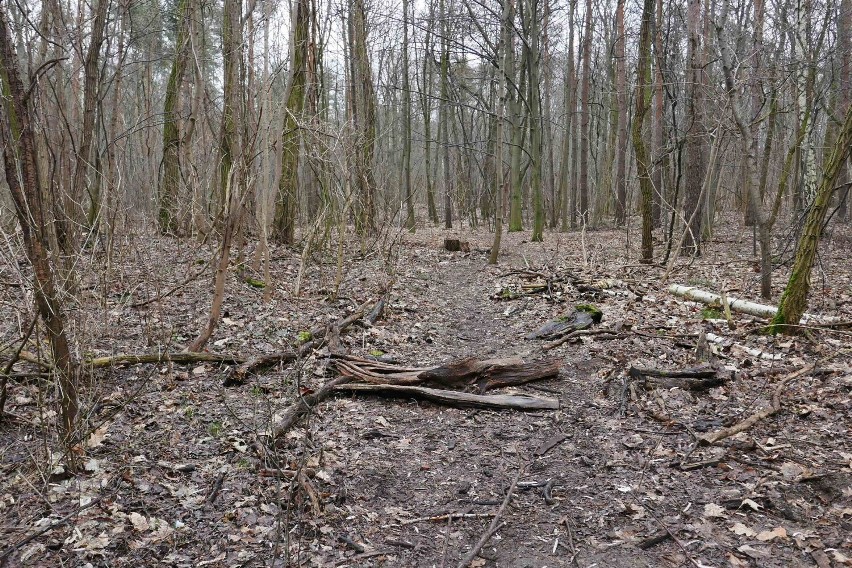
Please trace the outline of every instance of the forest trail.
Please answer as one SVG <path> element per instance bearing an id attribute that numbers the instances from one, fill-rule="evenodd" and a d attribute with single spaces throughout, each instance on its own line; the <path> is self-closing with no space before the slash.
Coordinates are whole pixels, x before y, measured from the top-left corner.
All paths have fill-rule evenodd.
<path id="1" fill-rule="evenodd" d="M 265 369 L 240 386 L 224 388 L 228 365 L 139 365 L 100 370 L 87 390 L 86 415 L 93 429 L 85 443 L 86 471 L 78 475 L 43 475 L 48 457 L 33 452 L 31 440 L 39 435 L 38 384 L 16 384 L 10 408 L 22 421 L 4 428 L 2 495 L 18 495 L 0 502 L 16 543 L 48 522 L 60 524 L 16 550 L 11 565 L 40 565 L 147 566 L 163 562 L 175 566 L 439 567 L 456 565 L 487 529 L 520 468 L 517 490 L 499 519 L 503 524 L 471 565 L 484 568 L 726 566 L 844 566 L 852 543 L 849 397 L 852 365 L 843 335 L 815 330 L 821 341 L 761 336 L 759 319 L 737 315 L 736 331 L 703 307 L 667 294 L 657 266 L 636 265 L 637 251 L 616 245 L 623 232 L 547 235 L 545 243 L 528 243 L 518 232 L 507 235 L 498 267 L 486 264 L 490 233 L 470 231 L 471 253 L 451 253 L 440 248 L 445 234 L 435 230 L 402 237 L 390 253 L 348 261 L 339 297 L 328 300 L 335 264 L 313 261 L 307 268 L 302 296 L 292 294 L 299 263 L 298 252 L 282 248 L 275 253 L 276 300 L 265 304 L 261 292 L 231 272 L 221 325 L 211 342 L 211 351 L 249 356 L 290 348 L 301 331 L 336 320 L 393 281 L 384 317 L 371 326 L 352 325 L 340 338 L 353 356 L 383 356 L 404 365 L 432 366 L 463 357 L 561 358 L 559 377 L 502 390 L 560 399 L 560 410 L 525 412 L 452 408 L 412 399 L 341 394 L 320 403 L 309 417 L 272 446 L 266 434 L 299 393 L 314 391 L 334 376 L 323 348 L 289 367 Z M 90 282 L 90 305 L 74 323 L 90 333 L 95 356 L 139 352 L 143 345 L 181 344 L 197 332 L 210 298 L 209 281 L 202 277 L 157 303 L 134 309 L 133 304 L 181 284 L 207 254 L 177 242 L 147 239 L 128 243 L 109 285 Z M 699 392 L 670 388 L 649 388 L 628 379 L 631 364 L 679 370 L 695 363 L 695 340 L 701 330 L 725 337 L 715 354 L 728 380 L 723 386 Z M 681 263 L 675 281 L 716 290 L 722 285 L 756 299 L 757 273 L 729 268 L 751 264 L 749 243 L 727 241 L 708 246 L 700 262 Z M 767 404 L 781 376 L 839 351 L 847 354 L 792 382 L 784 393 L 782 413 L 719 445 L 695 448 L 695 436 L 733 423 Z M 524 336 L 580 304 L 593 304 L 604 313 L 599 329 L 621 330 L 612 337 L 587 335 L 548 351 Z M 848 246 L 825 250 L 826 289 L 810 307 L 852 319 L 850 264 L 835 261 Z M 522 270 L 533 270 L 553 281 L 549 292 L 524 294 Z M 54 509 L 44 516 L 44 498 Z"/>

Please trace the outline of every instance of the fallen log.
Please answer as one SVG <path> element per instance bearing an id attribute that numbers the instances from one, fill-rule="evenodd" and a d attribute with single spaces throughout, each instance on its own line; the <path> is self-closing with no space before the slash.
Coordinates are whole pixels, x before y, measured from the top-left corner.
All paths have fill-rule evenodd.
<path id="1" fill-rule="evenodd" d="M 709 292 L 693 287 L 685 286 L 677 284 L 673 284 L 668 287 L 669 292 L 678 296 L 712 305 L 722 306 L 722 299 L 721 295 Z M 728 296 L 727 303 L 731 310 L 759 317 L 768 318 L 774 317 L 778 309 L 774 306 L 769 306 L 743 300 Z"/>
<path id="2" fill-rule="evenodd" d="M 677 370 L 666 370 L 634 366 L 630 366 L 629 373 L 632 377 L 637 378 L 640 376 L 647 376 L 671 378 L 708 378 L 716 376 L 717 372 L 713 367 L 706 365 L 702 366 Z"/>
<path id="3" fill-rule="evenodd" d="M 235 355 L 199 352 L 160 352 L 162 353 L 139 354 L 122 354 L 86 360 L 85 365 L 92 368 L 103 368 L 120 365 L 153 364 L 168 362 L 183 364 L 202 362 L 209 362 L 229 364 L 242 364 L 246 359 Z"/>
<path id="4" fill-rule="evenodd" d="M 465 387 L 476 386 L 480 393 L 494 388 L 513 386 L 547 378 L 558 376 L 562 360 L 557 358 L 527 363 L 520 358 L 490 359 L 466 358 L 435 367 L 422 368 L 398 366 L 349 356 L 334 358 L 334 364 L 341 374 L 372 384 L 420 385 L 427 384 L 449 387 Z"/>
<path id="5" fill-rule="evenodd" d="M 365 393 L 401 397 L 413 397 L 451 406 L 490 409 L 537 410 L 556 410 L 560 408 L 559 400 L 519 394 L 513 395 L 485 395 L 408 385 L 347 383 L 335 387 L 335 391 L 343 391 L 357 393 Z"/>
<path id="6" fill-rule="evenodd" d="M 746 314 L 769 319 L 774 318 L 777 313 L 777 307 L 760 304 L 728 296 L 724 298 L 720 295 L 693 287 L 676 284 L 671 284 L 668 289 L 670 293 L 688 299 Z M 840 320 L 835 317 L 822 317 L 805 313 L 802 318 L 802 322 L 816 322 L 826 325 L 834 324 Z"/>
<path id="7" fill-rule="evenodd" d="M 676 370 L 666 370 L 631 366 L 628 373 L 632 378 L 644 380 L 647 385 L 665 388 L 681 388 L 687 390 L 703 390 L 724 384 L 724 379 L 715 368 L 708 365 L 703 365 L 698 367 Z"/>

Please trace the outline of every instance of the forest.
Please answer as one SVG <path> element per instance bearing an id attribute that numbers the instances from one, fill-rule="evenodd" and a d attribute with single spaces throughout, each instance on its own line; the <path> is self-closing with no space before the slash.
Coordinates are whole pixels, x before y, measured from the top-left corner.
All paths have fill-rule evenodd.
<path id="1" fill-rule="evenodd" d="M 166 566 L 574 568 L 852 566 L 852 27 L 852 0 L 114 0 L 0 0 L 0 539 L 0 566 Z"/>

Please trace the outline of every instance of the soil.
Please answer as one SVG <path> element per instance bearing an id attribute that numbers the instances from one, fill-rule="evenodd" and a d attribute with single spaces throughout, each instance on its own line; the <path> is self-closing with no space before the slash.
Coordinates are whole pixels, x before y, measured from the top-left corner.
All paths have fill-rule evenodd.
<path id="1" fill-rule="evenodd" d="M 764 319 L 734 313 L 734 330 L 719 312 L 666 292 L 671 282 L 761 301 L 750 235 L 733 226 L 721 228 L 699 259 L 679 259 L 667 283 L 660 280 L 666 268 L 637 264 L 636 235 L 607 231 L 546 234 L 544 243 L 529 243 L 518 233 L 505 236 L 499 265 L 486 264 L 491 235 L 485 230 L 443 231 L 425 229 L 346 251 L 342 283 L 335 299 L 336 242 L 306 262 L 300 297 L 294 296 L 300 253 L 283 247 L 273 249 L 274 298 L 264 303 L 250 255 L 236 261 L 228 283 L 224 314 L 209 351 L 250 357 L 293 347 L 301 331 L 338 319 L 391 284 L 385 316 L 373 325 L 353 325 L 341 338 L 351 354 L 427 367 L 463 357 L 562 358 L 560 377 L 505 390 L 560 400 L 558 411 L 489 411 L 447 407 L 410 399 L 341 395 L 329 398 L 275 444 L 268 434 L 289 404 L 335 376 L 324 347 L 292 365 L 264 370 L 239 387 L 222 387 L 233 366 L 215 364 L 126 366 L 94 371 L 82 392 L 87 437 L 75 456 L 81 470 L 72 476 L 54 443 L 53 389 L 45 379 L 12 380 L 0 451 L 0 556 L 12 566 L 456 566 L 488 529 L 511 487 L 513 493 L 496 521 L 499 527 L 470 565 L 494 568 L 696 566 L 852 566 L 852 372 L 849 328 L 811 328 L 803 336 L 771 338 L 760 333 Z M 110 256 L 99 246 L 88 252 L 79 302 L 70 314 L 75 336 L 87 347 L 82 357 L 181 349 L 203 327 L 211 301 L 210 246 L 142 235 L 126 239 Z M 824 246 L 814 278 L 810 313 L 852 321 L 851 230 L 836 229 Z M 654 387 L 629 377 L 630 365 L 675 370 L 697 365 L 696 348 L 701 331 L 724 338 L 710 345 L 712 362 L 727 381 L 721 386 L 702 391 Z M 545 353 L 542 340 L 524 337 L 580 305 L 592 304 L 603 312 L 602 335 L 581 335 Z M 732 424 L 767 406 L 780 380 L 811 362 L 818 364 L 782 390 L 782 410 L 740 434 L 710 446 L 698 446 L 697 437 Z M 1 289 L 8 306 L 26 306 L 26 284 Z M 21 336 L 22 319 L 3 323 L 3 346 Z M 442 250 L 446 236 L 469 242 L 468 252 Z M 3 279 L 28 278 L 8 257 Z M 774 304 L 785 284 L 785 267 L 774 273 Z M 17 364 L 17 373 L 37 370 L 28 364 Z M 169 293 L 156 302 L 133 305 Z"/>

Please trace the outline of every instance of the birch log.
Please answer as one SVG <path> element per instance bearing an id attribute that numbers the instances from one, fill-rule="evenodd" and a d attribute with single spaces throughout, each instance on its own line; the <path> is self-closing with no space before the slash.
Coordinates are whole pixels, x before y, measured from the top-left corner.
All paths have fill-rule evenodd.
<path id="1" fill-rule="evenodd" d="M 774 317 L 778 309 L 774 306 L 770 306 L 747 301 L 728 296 L 727 299 L 730 309 L 734 311 L 759 317 L 770 318 Z M 702 290 L 694 287 L 685 286 L 677 284 L 673 284 L 668 287 L 669 292 L 681 297 L 710 304 L 722 305 L 722 298 L 720 295 Z"/>

